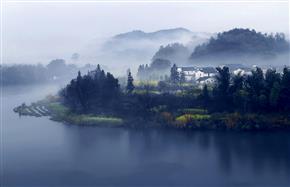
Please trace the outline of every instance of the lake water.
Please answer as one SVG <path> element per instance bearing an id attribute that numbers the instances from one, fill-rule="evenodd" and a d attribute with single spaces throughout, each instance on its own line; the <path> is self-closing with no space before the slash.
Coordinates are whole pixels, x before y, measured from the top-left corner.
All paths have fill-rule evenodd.
<path id="1" fill-rule="evenodd" d="M 1 181 L 2 186 L 119 186 L 260 186 L 290 186 L 290 132 L 260 132 L 262 133 L 197 131 L 188 132 L 168 130 L 142 130 L 118 129 L 91 127 L 83 127 L 63 124 L 51 121 L 45 117 L 40 118 L 32 117 L 20 117 L 12 111 L 14 107 L 24 102 L 29 103 L 42 98 L 48 93 L 54 93 L 59 88 L 56 86 L 17 86 L 13 87 L 5 87 L 3 91 L 2 134 L 2 147 L 1 152 L 3 163 Z"/>

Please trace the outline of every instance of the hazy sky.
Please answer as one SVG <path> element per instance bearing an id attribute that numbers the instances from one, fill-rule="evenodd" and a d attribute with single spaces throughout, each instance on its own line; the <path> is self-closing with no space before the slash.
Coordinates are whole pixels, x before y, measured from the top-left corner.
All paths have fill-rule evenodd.
<path id="1" fill-rule="evenodd" d="M 32 63 L 41 62 L 46 63 L 48 59 L 67 57 L 74 52 L 79 50 L 94 39 L 109 37 L 119 33 L 138 29 L 143 30 L 148 32 L 163 29 L 182 27 L 187 28 L 193 31 L 204 32 L 218 32 L 236 27 L 248 27 L 264 32 L 283 32 L 288 33 L 289 29 L 289 5 L 286 3 L 86 3 L 12 3 L 5 3 L 3 15 L 4 43 L 4 61 L 12 63 Z"/>

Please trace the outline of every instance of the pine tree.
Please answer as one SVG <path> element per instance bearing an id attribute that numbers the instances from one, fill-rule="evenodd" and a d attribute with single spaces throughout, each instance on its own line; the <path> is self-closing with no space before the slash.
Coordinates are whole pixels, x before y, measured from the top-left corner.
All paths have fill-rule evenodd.
<path id="1" fill-rule="evenodd" d="M 216 107 L 220 109 L 219 110 L 223 111 L 228 110 L 231 104 L 230 99 L 229 93 L 230 83 L 230 75 L 229 68 L 227 67 L 220 67 L 216 68 L 219 74 L 216 77 L 216 79 L 217 83 L 215 88 L 214 89 L 214 94 L 216 102 Z"/>
<path id="2" fill-rule="evenodd" d="M 177 84 L 179 81 L 179 71 L 178 73 L 176 64 L 174 64 L 171 69 L 170 73 L 172 73 L 170 75 L 170 79 L 172 83 Z"/>
<path id="3" fill-rule="evenodd" d="M 126 87 L 127 93 L 131 94 L 133 91 L 135 87 L 133 83 L 134 80 L 131 74 L 130 69 L 128 72 L 127 86 Z"/>
<path id="4" fill-rule="evenodd" d="M 83 110 L 85 110 L 86 106 L 85 105 L 84 97 L 83 96 L 82 84 L 83 80 L 82 82 L 83 76 L 82 78 L 81 73 L 82 72 L 78 71 L 78 74 L 76 82 L 76 94 Z"/>

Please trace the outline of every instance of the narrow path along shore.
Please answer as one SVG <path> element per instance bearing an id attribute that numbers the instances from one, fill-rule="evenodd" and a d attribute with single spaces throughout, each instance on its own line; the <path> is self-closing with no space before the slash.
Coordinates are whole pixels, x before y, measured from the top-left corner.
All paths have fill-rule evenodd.
<path id="1" fill-rule="evenodd" d="M 13 109 L 13 111 L 17 113 L 21 116 L 32 116 L 36 117 L 49 116 L 51 113 L 48 108 L 44 105 L 40 104 L 36 104 L 34 103 L 28 106 L 24 103 L 23 104 Z"/>

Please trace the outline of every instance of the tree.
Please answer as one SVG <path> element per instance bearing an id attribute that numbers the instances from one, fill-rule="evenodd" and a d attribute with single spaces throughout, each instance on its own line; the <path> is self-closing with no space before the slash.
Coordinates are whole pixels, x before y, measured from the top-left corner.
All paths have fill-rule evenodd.
<path id="1" fill-rule="evenodd" d="M 169 91 L 170 89 L 170 84 L 166 81 L 159 81 L 158 83 L 158 87 L 159 91 L 165 93 Z"/>
<path id="2" fill-rule="evenodd" d="M 202 104 L 205 110 L 209 105 L 210 101 L 210 99 L 209 93 L 207 85 L 204 85 L 203 89 L 202 90 L 201 96 Z"/>
<path id="3" fill-rule="evenodd" d="M 236 110 L 241 112 L 245 112 L 247 111 L 248 103 L 248 94 L 249 96 L 248 92 L 247 92 L 243 89 L 239 90 L 237 90 L 237 91 L 233 93 L 233 103 Z"/>
<path id="4" fill-rule="evenodd" d="M 50 76 L 62 76 L 64 71 L 65 71 L 67 67 L 65 63 L 65 60 L 61 59 L 57 59 L 53 60 L 46 66 L 48 70 Z"/>
<path id="5" fill-rule="evenodd" d="M 233 76 L 232 79 L 232 84 L 230 87 L 230 93 L 229 93 L 232 98 L 232 101 L 234 106 L 236 110 L 239 110 L 243 112 L 246 110 L 246 105 L 247 93 L 244 89 L 244 80 L 245 80 L 244 76 L 242 76 L 240 72 L 238 74 Z"/>
<path id="6" fill-rule="evenodd" d="M 182 71 L 181 70 L 180 77 L 180 83 L 185 83 L 186 81 L 185 73 Z"/>
<path id="7" fill-rule="evenodd" d="M 230 83 L 230 75 L 229 68 L 224 66 L 224 67 L 221 68 L 221 67 L 216 68 L 218 72 L 218 74 L 216 77 L 217 83 L 215 88 L 214 89 L 214 95 L 216 99 L 216 106 L 218 110 L 223 110 L 221 111 L 228 110 L 231 105 L 231 101 L 229 93 Z"/>
<path id="8" fill-rule="evenodd" d="M 285 67 L 283 70 L 283 73 L 281 81 L 281 89 L 279 99 L 279 105 L 281 109 L 285 111 L 289 111 L 290 109 L 290 72 L 289 68 Z"/>
<path id="9" fill-rule="evenodd" d="M 131 94 L 133 91 L 135 87 L 133 83 L 134 80 L 131 74 L 131 72 L 129 69 L 128 73 L 127 86 L 126 87 L 127 93 Z"/>
<path id="10" fill-rule="evenodd" d="M 64 103 L 77 112 L 98 112 L 98 111 L 102 112 L 106 110 L 112 110 L 112 105 L 116 106 L 118 103 L 120 89 L 119 88 L 118 80 L 113 75 L 109 73 L 105 74 L 104 70 L 101 70 L 100 66 L 95 70 L 90 72 L 86 75 L 82 76 L 79 71 L 76 79 L 73 79 L 61 92 L 61 96 Z"/>
<path id="11" fill-rule="evenodd" d="M 255 111 L 259 111 L 262 103 L 262 105 L 264 105 L 266 94 L 263 92 L 265 91 L 264 88 L 265 82 L 263 72 L 261 68 L 257 67 L 254 71 L 253 69 L 251 75 L 247 76 L 245 82 L 245 88 L 249 95 L 249 102 L 251 110 Z"/>
<path id="12" fill-rule="evenodd" d="M 78 99 L 81 105 L 83 110 L 86 110 L 85 101 L 83 100 L 87 97 L 84 97 L 83 92 L 83 86 L 82 82 L 83 84 L 81 73 L 82 72 L 78 71 L 78 75 L 76 81 L 76 90 Z"/>
<path id="13" fill-rule="evenodd" d="M 277 73 L 275 69 L 268 69 L 265 74 L 265 86 L 267 90 L 270 90 L 276 82 L 280 83 L 281 79 L 281 77 L 279 73 Z"/>
<path id="14" fill-rule="evenodd" d="M 165 59 L 157 58 L 158 59 L 154 59 L 150 65 L 150 69 L 153 70 L 161 71 L 164 70 L 169 70 L 171 66 L 171 62 L 169 60 Z"/>
<path id="15" fill-rule="evenodd" d="M 174 64 L 171 69 L 170 74 L 170 79 L 173 84 L 177 84 L 179 81 L 179 71 L 178 73 L 176 64 Z"/>
<path id="16" fill-rule="evenodd" d="M 272 107 L 272 110 L 275 110 L 278 105 L 278 103 L 280 92 L 280 84 L 277 82 L 276 81 L 273 85 L 273 87 L 271 89 L 269 99 L 270 106 Z"/>
<path id="17" fill-rule="evenodd" d="M 233 76 L 232 81 L 232 85 L 230 89 L 231 93 L 235 93 L 235 92 L 240 90 L 244 88 L 244 76 L 242 76 L 240 72 L 238 74 Z"/>

